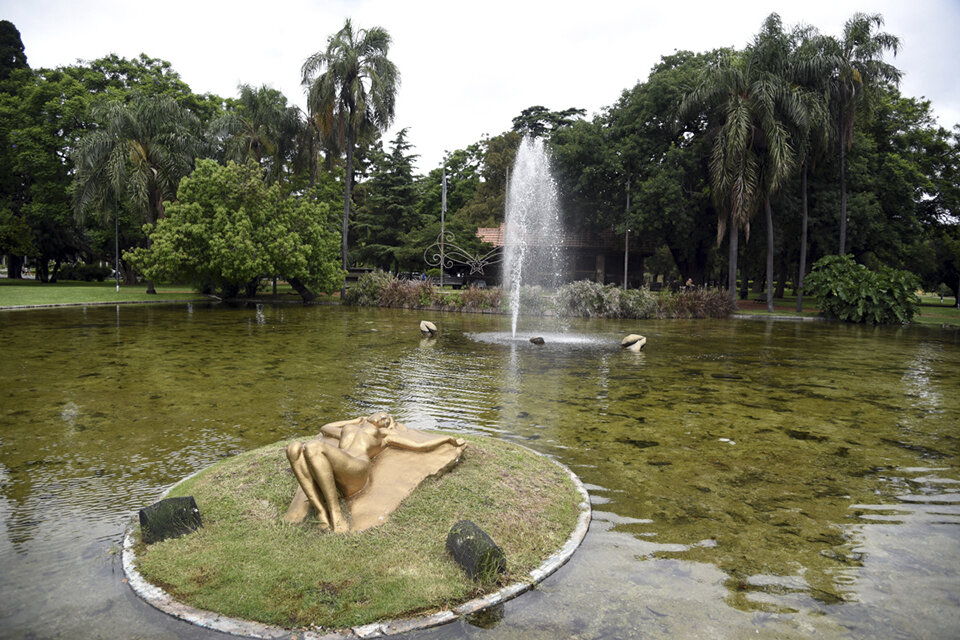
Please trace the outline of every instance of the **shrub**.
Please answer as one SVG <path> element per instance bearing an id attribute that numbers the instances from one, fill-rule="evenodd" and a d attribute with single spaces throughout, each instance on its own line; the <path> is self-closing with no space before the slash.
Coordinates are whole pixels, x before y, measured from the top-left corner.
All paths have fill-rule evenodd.
<path id="1" fill-rule="evenodd" d="M 668 294 L 664 297 L 670 297 L 672 309 L 670 314 L 663 313 L 661 317 L 694 318 L 721 318 L 730 315 L 735 309 L 734 302 L 726 291 L 718 289 L 708 289 L 701 287 L 688 288 L 675 294 Z"/>
<path id="2" fill-rule="evenodd" d="M 719 318 L 728 316 L 736 309 L 725 290 L 697 288 L 675 293 L 667 291 L 653 293 L 646 289 L 623 290 L 615 285 L 603 285 L 590 281 L 579 281 L 565 285 L 558 290 L 556 306 L 561 315 L 591 317 L 645 319 L 654 317 L 669 318 Z"/>
<path id="3" fill-rule="evenodd" d="M 617 317 L 608 315 L 610 311 L 606 306 L 610 301 L 612 296 L 609 292 L 605 292 L 606 287 L 599 283 L 587 280 L 581 280 L 564 285 L 559 288 L 556 298 L 556 305 L 558 312 L 562 315 L 581 317 Z M 616 307 L 619 313 L 619 300 Z"/>
<path id="4" fill-rule="evenodd" d="M 444 296 L 434 286 L 431 281 L 417 281 L 414 287 L 418 305 L 421 307 L 426 307 L 430 306 L 435 302 L 440 302 Z"/>
<path id="5" fill-rule="evenodd" d="M 811 273 L 806 279 L 804 285 L 805 292 L 817 299 L 821 314 L 850 322 L 864 322 L 872 324 L 901 324 L 909 322 L 918 310 L 920 301 L 915 292 L 919 287 L 919 280 L 911 273 L 881 265 L 877 271 L 872 271 L 863 265 L 857 264 L 850 255 L 841 256 L 831 255 L 823 258 L 813 265 Z"/>
<path id="6" fill-rule="evenodd" d="M 361 306 L 375 306 L 380 304 L 380 298 L 382 293 L 387 286 L 397 280 L 394 276 L 381 270 L 376 270 L 360 275 L 356 284 L 348 289 L 344 298 L 344 303 Z"/>
<path id="7" fill-rule="evenodd" d="M 77 264 L 65 264 L 61 266 L 57 275 L 59 280 L 88 281 L 96 280 L 102 282 L 110 275 L 112 270 L 108 267 L 79 263 Z"/>
<path id="8" fill-rule="evenodd" d="M 377 303 L 381 306 L 401 308 L 411 307 L 416 307 L 419 300 L 419 296 L 417 292 L 417 285 L 410 281 L 405 281 L 393 278 L 386 285 L 382 290 Z"/>
<path id="9" fill-rule="evenodd" d="M 622 317 L 627 318 L 644 319 L 657 316 L 659 307 L 656 297 L 646 288 L 633 289 L 622 292 L 620 296 L 620 305 Z"/>
<path id="10" fill-rule="evenodd" d="M 500 307 L 502 302 L 502 289 L 499 287 L 483 288 L 483 289 L 472 286 L 461 291 L 460 296 L 461 306 L 466 309 L 474 310 L 489 309 L 495 309 Z"/>
<path id="11" fill-rule="evenodd" d="M 544 291 L 543 287 L 536 285 L 522 285 L 520 289 L 520 302 L 521 308 L 525 315 L 544 315 L 547 310 L 553 306 L 553 301 L 551 296 Z"/>

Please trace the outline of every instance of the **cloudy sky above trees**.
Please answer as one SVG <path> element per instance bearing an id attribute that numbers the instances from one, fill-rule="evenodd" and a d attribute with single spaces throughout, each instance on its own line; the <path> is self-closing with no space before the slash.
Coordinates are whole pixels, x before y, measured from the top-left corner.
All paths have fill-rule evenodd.
<path id="1" fill-rule="evenodd" d="M 589 117 L 615 102 L 622 91 L 645 79 L 660 57 L 678 50 L 704 51 L 723 46 L 746 46 L 770 12 L 778 11 L 786 27 L 809 23 L 827 34 L 840 35 L 844 23 L 856 10 L 883 14 L 887 31 L 901 38 L 902 50 L 892 62 L 905 73 L 900 89 L 907 96 L 930 98 L 941 125 L 949 128 L 960 122 L 960 83 L 956 79 L 956 65 L 960 55 L 960 3 L 955 0 L 876 0 L 869 2 L 838 0 L 716 2 L 712 0 L 657 2 L 597 0 L 590 2 L 503 0 L 476 2 L 369 0 L 186 1 L 168 0 L 162 4 L 100 0 L 0 0 L 0 16 L 19 28 L 31 68 L 61 66 L 114 53 L 130 59 L 142 53 L 169 61 L 195 92 L 235 97 L 239 83 L 271 86 L 282 91 L 292 103 L 305 107 L 299 72 L 304 59 L 323 47 L 349 16 L 357 27 L 382 26 L 394 37 L 390 55 L 402 74 L 395 124 L 388 137 L 407 126 L 422 172 L 439 166 L 445 153 L 510 129 L 512 118 L 531 105 L 540 104 L 554 110 L 575 107 L 586 109 Z"/>

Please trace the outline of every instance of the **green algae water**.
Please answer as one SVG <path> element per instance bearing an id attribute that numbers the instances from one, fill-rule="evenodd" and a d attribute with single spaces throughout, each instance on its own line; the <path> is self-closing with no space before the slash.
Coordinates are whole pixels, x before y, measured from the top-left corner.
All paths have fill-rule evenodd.
<path id="1" fill-rule="evenodd" d="M 137 599 L 125 585 L 117 551 L 123 531 L 138 509 L 156 500 L 168 486 L 215 461 L 281 439 L 313 436 L 324 422 L 385 409 L 412 427 L 479 433 L 521 442 L 573 468 L 590 490 L 595 517 L 583 546 L 565 567 L 481 626 L 464 621 L 411 635 L 416 638 L 841 637 L 956 637 L 960 630 L 960 336 L 954 331 L 917 327 L 902 329 L 769 321 L 574 321 L 560 327 L 521 317 L 517 339 L 509 337 L 509 317 L 431 313 L 441 332 L 437 339 L 422 339 L 417 328 L 423 313 L 330 307 L 177 305 L 74 308 L 0 313 L 0 637 L 205 638 L 226 637 L 168 618 Z M 626 333 L 644 333 L 649 343 L 640 354 L 619 350 Z M 543 347 L 528 342 L 534 334 L 546 338 Z"/>

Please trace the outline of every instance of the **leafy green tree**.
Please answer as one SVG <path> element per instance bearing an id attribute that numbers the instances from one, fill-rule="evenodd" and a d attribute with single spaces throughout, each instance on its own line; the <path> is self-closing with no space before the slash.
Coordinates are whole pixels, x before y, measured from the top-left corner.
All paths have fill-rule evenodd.
<path id="1" fill-rule="evenodd" d="M 627 175 L 623 165 L 620 149 L 614 134 L 605 117 L 599 116 L 590 121 L 578 121 L 555 132 L 550 143 L 559 190 L 565 227 L 571 230 L 587 232 L 596 232 L 621 222 L 625 205 Z"/>
<path id="2" fill-rule="evenodd" d="M 253 294 L 261 277 L 275 275 L 287 280 L 305 301 L 315 299 L 315 290 L 329 293 L 342 286 L 343 276 L 337 258 L 338 237 L 328 228 L 329 204 L 284 195 L 279 184 L 265 185 L 263 168 L 251 161 L 243 165 L 230 162 L 224 167 L 211 160 L 198 160 L 196 170 L 180 182 L 177 201 L 167 204 L 167 215 L 149 231 L 152 242 L 149 249 L 140 248 L 126 256 L 150 278 L 169 281 L 188 281 L 200 289 L 215 288 L 227 297 L 234 297 L 242 290 Z"/>
<path id="3" fill-rule="evenodd" d="M 63 69 L 84 85 L 95 101 L 134 100 L 138 96 L 165 96 L 174 100 L 180 107 L 188 110 L 205 124 L 218 116 L 223 108 L 223 98 L 210 94 L 195 94 L 168 61 L 152 58 L 142 53 L 137 58 L 129 59 L 113 54 L 89 61 L 79 61 L 77 65 Z"/>
<path id="4" fill-rule="evenodd" d="M 628 227 L 656 245 L 665 244 L 684 280 L 691 278 L 698 283 L 704 283 L 715 255 L 714 244 L 717 214 L 710 192 L 708 165 L 710 157 L 710 142 L 707 136 L 709 121 L 699 112 L 681 121 L 672 117 L 688 88 L 695 85 L 702 72 L 724 54 L 720 50 L 699 54 L 682 51 L 664 57 L 652 70 L 647 80 L 624 92 L 618 101 L 607 113 L 608 125 L 618 148 L 624 172 L 630 177 L 631 206 L 626 222 Z"/>
<path id="5" fill-rule="evenodd" d="M 354 31 L 349 18 L 342 29 L 328 39 L 327 48 L 312 55 L 304 63 L 302 69 L 303 84 L 308 88 L 307 106 L 322 136 L 330 147 L 346 153 L 346 166 L 341 256 L 344 270 L 348 265 L 348 239 L 355 152 L 358 145 L 368 142 L 391 125 L 394 115 L 396 94 L 399 84 L 399 72 L 387 56 L 391 39 L 387 31 L 379 27 Z"/>
<path id="6" fill-rule="evenodd" d="M 74 259 L 88 248 L 88 244 L 71 213 L 70 183 L 73 166 L 66 152 L 67 145 L 76 140 L 85 124 L 86 110 L 89 99 L 83 86 L 63 71 L 39 69 L 21 87 L 10 115 L 16 126 L 9 136 L 11 169 L 19 176 L 22 196 L 21 213 L 33 237 L 38 279 L 55 281 L 60 264 Z M 50 262 L 54 262 L 53 271 L 47 270 Z"/>
<path id="7" fill-rule="evenodd" d="M 561 128 L 569 126 L 585 115 L 586 110 L 578 108 L 570 108 L 560 111 L 551 111 L 543 106 L 537 105 L 526 108 L 512 120 L 513 131 L 536 138 L 540 137 L 547 138 L 555 131 Z"/>
<path id="8" fill-rule="evenodd" d="M 887 83 L 898 83 L 902 73 L 882 58 L 887 50 L 897 54 L 900 43 L 896 36 L 875 30 L 883 26 L 883 17 L 878 14 L 866 14 L 858 12 L 845 23 L 843 34 L 839 40 L 831 39 L 825 43 L 834 59 L 834 75 L 832 85 L 832 99 L 837 119 L 840 159 L 840 184 L 841 196 L 840 209 L 839 256 L 846 252 L 847 215 L 846 154 L 853 142 L 857 111 L 869 112 L 877 89 Z"/>
<path id="9" fill-rule="evenodd" d="M 465 221 L 478 227 L 485 226 L 496 226 L 504 219 L 507 181 L 507 176 L 512 168 L 516 153 L 522 138 L 519 133 L 511 131 L 480 142 L 482 157 L 478 170 L 480 180 L 468 202 L 461 207 L 452 210 Z"/>
<path id="10" fill-rule="evenodd" d="M 201 145 L 200 124 L 196 117 L 167 96 L 137 96 L 129 103 L 114 101 L 94 106 L 93 117 L 102 124 L 84 135 L 73 155 L 77 169 L 75 177 L 74 209 L 81 218 L 89 211 L 110 212 L 119 199 L 140 215 L 145 223 L 152 224 L 164 217 L 164 201 L 174 198 L 180 179 L 190 171 Z M 152 283 L 148 281 L 147 293 L 156 293 Z"/>

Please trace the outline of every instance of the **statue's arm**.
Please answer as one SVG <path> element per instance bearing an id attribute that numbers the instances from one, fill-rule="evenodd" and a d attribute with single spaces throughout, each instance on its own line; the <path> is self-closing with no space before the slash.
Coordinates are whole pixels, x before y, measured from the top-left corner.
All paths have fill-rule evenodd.
<path id="1" fill-rule="evenodd" d="M 365 418 L 361 417 L 355 419 L 338 421 L 326 424 L 321 427 L 321 435 L 325 435 L 336 439 L 340 438 L 343 427 L 348 425 L 361 423 Z"/>
<path id="2" fill-rule="evenodd" d="M 390 434 L 384 438 L 383 445 L 386 446 L 418 452 L 430 451 L 444 444 L 448 443 L 454 446 L 461 446 L 465 444 L 464 440 L 455 438 L 451 436 L 439 436 L 425 441 L 415 440 L 408 437 L 402 434 Z"/>

